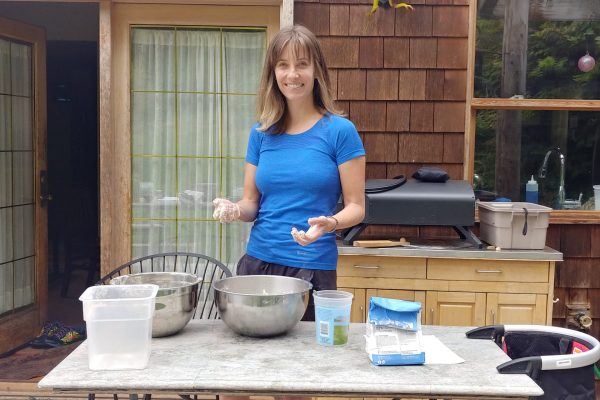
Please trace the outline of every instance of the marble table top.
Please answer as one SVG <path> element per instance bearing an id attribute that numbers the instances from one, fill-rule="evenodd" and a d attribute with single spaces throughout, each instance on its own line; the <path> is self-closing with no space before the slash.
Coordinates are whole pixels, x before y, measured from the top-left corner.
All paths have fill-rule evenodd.
<path id="1" fill-rule="evenodd" d="M 365 324 L 351 324 L 348 345 L 329 347 L 316 344 L 314 322 L 301 322 L 286 335 L 265 339 L 245 337 L 235 334 L 220 320 L 201 321 L 193 319 L 183 331 L 171 337 L 153 339 L 149 366 L 144 370 L 94 371 L 88 369 L 86 341 L 81 345 L 38 383 L 40 388 L 58 391 L 147 393 L 152 392 L 273 395 L 277 394 L 325 396 L 386 397 L 483 397 L 523 398 L 542 395 L 543 391 L 526 375 L 500 375 L 494 367 L 510 359 L 490 340 L 467 339 L 465 333 L 469 328 L 462 327 L 424 326 L 422 333 L 435 336 L 466 362 L 458 364 L 445 365 L 393 366 L 375 366 L 371 364 L 365 351 Z"/>

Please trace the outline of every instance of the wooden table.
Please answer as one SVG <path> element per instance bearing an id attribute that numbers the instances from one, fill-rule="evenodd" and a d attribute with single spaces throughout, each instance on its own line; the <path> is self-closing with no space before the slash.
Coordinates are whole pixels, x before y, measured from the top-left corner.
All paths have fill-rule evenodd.
<path id="1" fill-rule="evenodd" d="M 90 371 L 87 365 L 87 344 L 83 343 L 38 383 L 39 387 L 59 392 L 132 393 L 166 392 L 174 393 L 337 396 L 363 397 L 460 398 L 492 397 L 499 398 L 524 398 L 542 395 L 543 391 L 527 375 L 504 375 L 497 373 L 495 366 L 510 359 L 490 340 L 466 339 L 465 327 L 423 326 L 424 334 L 434 335 L 466 362 L 458 364 L 444 365 L 397 366 L 375 366 L 371 364 L 364 349 L 365 324 L 351 324 L 348 345 L 327 348 L 316 344 L 314 322 L 301 322 L 288 334 L 274 338 L 262 339 L 239 336 L 228 329 L 221 320 L 203 321 L 194 320 L 180 333 L 171 337 L 153 339 L 149 366 L 143 370 L 111 371 Z"/>

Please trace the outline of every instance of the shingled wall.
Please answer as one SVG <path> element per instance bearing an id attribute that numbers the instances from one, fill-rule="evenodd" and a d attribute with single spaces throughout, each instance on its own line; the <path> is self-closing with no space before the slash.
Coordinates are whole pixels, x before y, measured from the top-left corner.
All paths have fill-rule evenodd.
<path id="1" fill-rule="evenodd" d="M 366 16 L 372 4 L 367 0 L 295 0 L 295 22 L 307 26 L 320 38 L 332 73 L 334 92 L 341 106 L 360 131 L 367 153 L 367 178 L 388 178 L 401 174 L 410 175 L 421 165 L 434 165 L 447 169 L 452 179 L 462 179 L 464 158 L 465 107 L 469 0 L 413 0 L 414 12 L 403 9 L 380 8 L 373 16 Z M 558 263 L 555 281 L 555 297 L 559 299 L 554 308 L 554 325 L 566 326 L 566 304 L 590 303 L 593 322 L 591 333 L 600 339 L 600 225 L 552 225 L 548 231 L 547 245 L 563 252 L 564 262 Z M 364 237 L 441 236 L 454 235 L 450 229 L 431 227 L 384 227 L 367 228 Z"/>
<path id="2" fill-rule="evenodd" d="M 445 168 L 453 178 L 462 178 L 468 27 L 468 5 L 466 1 L 430 0 L 412 1 L 415 10 L 381 8 L 372 16 L 367 15 L 371 7 L 369 0 L 336 0 L 306 1 L 295 1 L 295 22 L 309 27 L 321 40 L 334 81 L 334 90 L 340 107 L 345 110 L 361 134 L 367 153 L 367 177 L 379 178 L 411 173 L 421 165 L 436 165 Z"/>

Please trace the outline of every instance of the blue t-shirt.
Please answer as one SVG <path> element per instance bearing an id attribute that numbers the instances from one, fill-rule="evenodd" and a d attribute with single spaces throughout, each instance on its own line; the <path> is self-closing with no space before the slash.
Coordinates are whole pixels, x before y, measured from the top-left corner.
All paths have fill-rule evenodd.
<path id="1" fill-rule="evenodd" d="M 252 228 L 247 249 L 248 254 L 263 261 L 293 267 L 310 269 L 335 270 L 337 262 L 337 249 L 334 233 L 325 234 L 316 241 L 306 246 L 301 246 L 295 242 L 290 234 L 292 227 L 306 231 L 309 227 L 307 220 L 312 217 L 333 215 L 341 192 L 341 185 L 338 166 L 356 157 L 365 155 L 365 151 L 357 131 L 352 122 L 342 117 L 326 113 L 316 124 L 306 131 L 298 134 L 273 134 L 257 131 L 258 124 L 253 127 L 250 134 L 246 158 L 247 162 L 256 166 L 256 185 L 261 195 L 257 217 Z"/>

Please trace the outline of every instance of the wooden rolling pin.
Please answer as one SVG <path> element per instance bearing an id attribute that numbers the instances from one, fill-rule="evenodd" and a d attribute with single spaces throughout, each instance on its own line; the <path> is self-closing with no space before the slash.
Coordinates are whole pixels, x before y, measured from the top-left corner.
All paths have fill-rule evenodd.
<path id="1" fill-rule="evenodd" d="M 372 248 L 387 247 L 407 246 L 411 243 L 404 238 L 402 238 L 398 241 L 386 240 L 357 240 L 353 242 L 353 246 L 358 247 Z"/>

